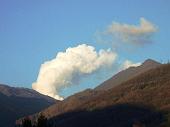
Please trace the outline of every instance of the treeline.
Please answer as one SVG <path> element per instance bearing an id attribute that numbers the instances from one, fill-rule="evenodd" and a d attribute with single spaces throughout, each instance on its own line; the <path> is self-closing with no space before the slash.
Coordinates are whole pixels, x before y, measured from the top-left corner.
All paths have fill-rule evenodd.
<path id="1" fill-rule="evenodd" d="M 20 127 L 51 127 L 53 126 L 46 121 L 48 121 L 46 117 L 43 115 L 41 113 L 37 120 L 37 122 L 33 124 L 31 120 L 28 118 L 24 118 L 22 121 L 22 125 L 21 123 Z"/>

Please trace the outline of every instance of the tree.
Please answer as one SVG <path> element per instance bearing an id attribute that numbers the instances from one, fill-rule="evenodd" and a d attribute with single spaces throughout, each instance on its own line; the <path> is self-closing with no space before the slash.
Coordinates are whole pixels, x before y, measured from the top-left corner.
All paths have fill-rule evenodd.
<path id="1" fill-rule="evenodd" d="M 40 116 L 38 118 L 37 123 L 37 127 L 48 127 L 47 124 L 47 119 L 44 115 L 40 114 Z"/>
<path id="2" fill-rule="evenodd" d="M 22 127 L 32 127 L 32 124 L 30 119 L 28 118 L 24 118 L 22 121 Z"/>

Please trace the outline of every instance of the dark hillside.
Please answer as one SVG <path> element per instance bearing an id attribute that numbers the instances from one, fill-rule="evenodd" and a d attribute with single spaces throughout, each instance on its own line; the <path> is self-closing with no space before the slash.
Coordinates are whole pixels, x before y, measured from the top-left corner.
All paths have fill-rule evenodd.
<path id="1" fill-rule="evenodd" d="M 152 110 L 151 109 L 144 106 L 125 104 L 119 104 L 121 105 L 116 105 L 95 110 L 91 110 L 87 111 L 88 110 L 81 111 L 77 111 L 66 113 L 65 114 L 54 117 L 49 120 L 49 123 L 51 123 L 57 127 L 133 127 L 131 126 L 136 124 L 134 123 L 139 123 L 144 126 L 149 127 L 159 127 L 164 119 L 164 116 L 159 112 Z"/>
<path id="2" fill-rule="evenodd" d="M 64 100 L 64 101 L 54 105 L 42 111 L 45 116 L 61 127 L 66 127 L 70 125 L 74 126 L 74 127 L 82 125 L 86 125 L 89 127 L 99 126 L 98 123 L 106 127 L 110 127 L 112 126 L 117 127 L 121 127 L 120 122 L 113 122 L 112 124 L 113 119 L 117 119 L 117 121 L 121 121 L 122 124 L 128 126 L 130 125 L 128 121 L 132 122 L 135 117 L 137 118 L 137 121 L 141 122 L 147 126 L 145 127 L 156 127 L 160 125 L 156 123 L 162 122 L 161 124 L 165 124 L 168 126 L 168 120 L 170 120 L 170 64 L 165 64 L 167 65 L 162 65 L 152 69 L 137 76 L 113 88 L 106 91 L 101 91 L 89 90 L 83 91 L 85 92 L 78 93 Z M 122 108 L 123 107 L 119 105 L 127 105 Z M 108 121 L 108 126 L 102 124 L 107 124 Z M 104 121 L 100 120 L 103 119 Z M 158 125 L 153 124 L 155 123 Z"/>
<path id="3" fill-rule="evenodd" d="M 49 97 L 41 94 L 33 90 L 25 88 L 17 88 L 4 85 L 0 85 L 0 127 L 14 127 L 14 126 L 16 119 L 18 119 L 27 115 L 29 115 L 40 111 L 57 102 L 56 100 Z"/>

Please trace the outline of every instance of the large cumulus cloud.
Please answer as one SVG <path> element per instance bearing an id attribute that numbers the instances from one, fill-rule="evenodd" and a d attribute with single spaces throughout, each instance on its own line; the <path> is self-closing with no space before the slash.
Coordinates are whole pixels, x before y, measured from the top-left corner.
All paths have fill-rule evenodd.
<path id="1" fill-rule="evenodd" d="M 95 47 L 86 44 L 82 44 L 77 46 L 68 48 L 63 52 L 59 52 L 54 59 L 47 61 L 41 65 L 37 80 L 32 84 L 32 88 L 37 91 L 41 93 L 55 98 L 59 100 L 64 99 L 59 95 L 64 88 L 81 83 L 82 79 L 100 71 L 108 73 L 109 70 L 112 70 L 114 72 L 120 71 L 129 67 L 134 66 L 139 66 L 141 63 L 135 63 L 127 59 L 120 63 L 117 58 L 119 49 L 122 47 L 128 48 L 128 46 L 136 45 L 143 44 L 141 45 L 151 42 L 152 36 L 158 29 L 153 23 L 149 21 L 144 18 L 140 18 L 140 23 L 137 25 L 132 25 L 123 23 L 115 22 L 108 26 L 107 29 L 98 36 L 102 42 L 109 42 L 109 47 L 112 47 L 116 53 L 109 49 L 96 51 Z M 95 74 L 99 75 L 98 73 Z"/>
<path id="2" fill-rule="evenodd" d="M 37 91 L 38 91 L 43 94 L 53 97 L 59 100 L 60 100 L 64 99 L 59 95 L 60 90 L 68 86 L 76 84 L 85 76 L 83 75 L 89 75 L 93 73 L 102 68 L 106 68 L 110 67 L 114 63 L 117 56 L 117 54 L 109 49 L 105 50 L 101 49 L 98 53 L 93 46 L 91 46 L 84 44 L 82 44 L 75 47 L 69 48 L 64 52 L 59 52 L 54 59 L 48 61 L 41 65 L 41 66 L 37 80 L 37 81 L 32 84 L 32 88 Z"/>

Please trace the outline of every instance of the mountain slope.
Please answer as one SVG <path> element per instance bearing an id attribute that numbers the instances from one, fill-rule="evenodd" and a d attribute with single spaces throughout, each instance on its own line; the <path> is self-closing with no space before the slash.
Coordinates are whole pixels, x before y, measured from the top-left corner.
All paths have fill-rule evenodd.
<path id="1" fill-rule="evenodd" d="M 104 82 L 100 85 L 95 88 L 95 90 L 107 90 L 114 87 L 115 86 L 116 86 L 134 77 L 141 74 L 142 73 L 149 70 L 150 69 L 154 68 L 160 65 L 161 65 L 161 64 L 153 60 L 149 59 L 147 60 L 141 65 L 137 67 L 131 67 L 127 69 L 120 72 Z"/>
<path id="2" fill-rule="evenodd" d="M 5 85 L 0 84 L 0 123 L 0 127 L 13 127 L 15 123 L 15 120 L 26 115 L 29 115 L 38 112 L 47 107 L 55 103 L 57 101 L 47 96 L 41 94 L 33 90 L 26 88 L 18 88 L 12 87 Z"/>
<path id="3" fill-rule="evenodd" d="M 83 121 L 83 118 L 89 118 L 95 121 L 101 121 L 97 114 L 101 115 L 103 114 L 108 119 L 113 119 L 111 118 L 119 119 L 118 121 L 122 123 L 123 121 L 124 125 L 131 126 L 127 121 L 137 118 L 137 120 L 143 120 L 144 124 L 148 125 L 148 127 L 152 127 L 161 126 L 156 122 L 162 122 L 163 116 L 160 115 L 159 112 L 162 112 L 164 116 L 168 119 L 170 119 L 170 104 L 170 64 L 166 65 L 161 65 L 156 68 L 154 68 L 139 75 L 113 88 L 106 91 L 98 92 L 100 91 L 87 90 L 88 94 L 84 94 L 84 92 L 76 94 L 59 103 L 52 106 L 42 111 L 43 114 L 51 120 L 57 125 L 60 125 L 60 127 L 69 127 L 69 123 L 75 127 L 77 126 L 76 124 L 76 120 Z M 142 107 L 138 110 L 134 110 L 139 107 L 137 107 L 130 110 L 126 109 L 125 111 L 126 107 L 121 107 L 119 112 L 115 113 L 119 108 L 115 109 L 114 106 L 119 105 L 124 105 L 128 104 L 133 105 L 139 105 Z M 105 127 L 115 125 L 115 127 L 120 127 L 119 123 L 115 122 L 110 124 Z M 97 122 L 90 121 L 88 126 L 97 126 Z M 126 115 L 120 119 L 122 117 L 117 117 L 118 113 L 122 113 L 122 109 Z M 104 113 L 94 112 L 101 109 L 104 110 Z M 111 107 L 116 110 L 105 110 L 109 107 Z M 151 113 L 147 114 L 144 109 L 151 111 Z M 128 112 L 131 112 L 132 117 L 128 117 Z M 146 116 L 143 118 L 143 112 Z M 81 115 L 77 116 L 76 112 Z M 93 112 L 90 116 L 89 112 Z"/>

